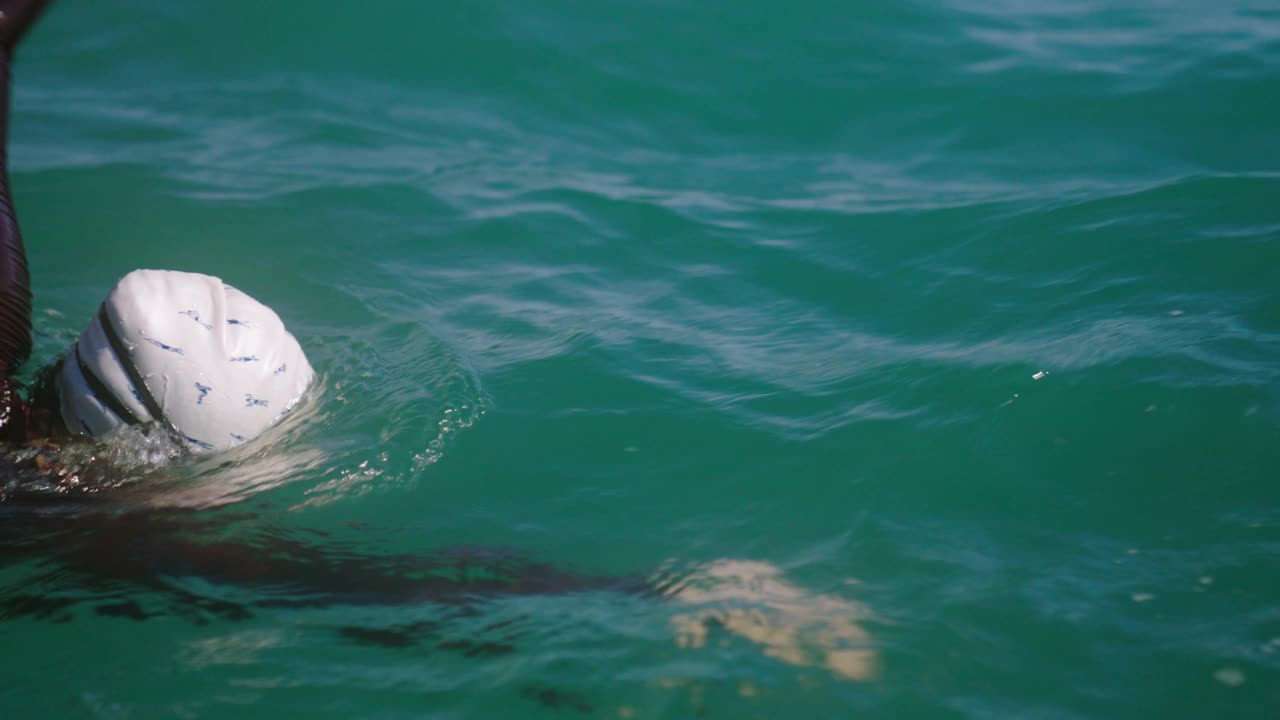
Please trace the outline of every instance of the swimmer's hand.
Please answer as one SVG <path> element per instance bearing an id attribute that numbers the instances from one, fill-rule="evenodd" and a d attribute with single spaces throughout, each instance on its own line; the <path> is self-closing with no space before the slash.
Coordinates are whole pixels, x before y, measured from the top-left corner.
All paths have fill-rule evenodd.
<path id="1" fill-rule="evenodd" d="M 27 447 L 36 451 L 29 459 L 30 465 L 48 481 L 62 487 L 72 487 L 80 485 L 85 468 L 67 464 L 59 460 L 59 452 L 63 447 L 63 443 L 53 438 L 34 438 L 27 442 Z"/>
<path id="2" fill-rule="evenodd" d="M 65 466 L 53 460 L 49 453 L 37 452 L 34 456 L 33 461 L 37 469 L 42 472 L 61 476 L 65 474 Z M 39 450 L 59 450 L 61 445 L 49 438 L 39 438 L 28 441 L 28 447 Z"/>
<path id="3" fill-rule="evenodd" d="M 764 654 L 791 665 L 823 668 L 842 680 L 865 681 L 876 678 L 879 666 L 878 656 L 869 633 L 857 622 L 869 616 L 869 611 L 856 603 L 830 594 L 809 592 L 787 580 L 781 569 L 771 564 L 757 561 L 721 559 L 705 566 L 665 593 L 674 600 L 696 606 L 692 612 L 681 613 L 672 618 L 677 644 L 685 648 L 702 648 L 713 628 L 719 628 L 761 646 Z"/>

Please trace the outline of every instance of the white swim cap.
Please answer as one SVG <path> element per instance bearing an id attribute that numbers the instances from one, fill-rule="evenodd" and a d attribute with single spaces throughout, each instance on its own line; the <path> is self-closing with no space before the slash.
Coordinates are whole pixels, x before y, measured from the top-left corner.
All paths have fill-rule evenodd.
<path id="1" fill-rule="evenodd" d="M 265 431 L 298 401 L 314 375 L 299 344 L 272 310 L 213 276 L 175 271 L 137 270 L 123 277 L 108 295 L 95 318 L 64 357 L 57 378 L 62 418 L 69 430 L 98 438 L 126 425 L 155 422 L 168 426 L 196 452 L 220 450 L 238 445 Z"/>

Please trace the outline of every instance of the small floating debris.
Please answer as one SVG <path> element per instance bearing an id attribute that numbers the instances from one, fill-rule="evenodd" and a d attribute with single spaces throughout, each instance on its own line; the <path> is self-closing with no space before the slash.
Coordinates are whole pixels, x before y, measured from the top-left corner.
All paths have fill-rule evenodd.
<path id="1" fill-rule="evenodd" d="M 1042 371 L 1038 371 L 1032 375 L 1032 380 L 1039 380 L 1050 374 L 1046 371 L 1040 370 Z"/>
<path id="2" fill-rule="evenodd" d="M 1153 599 L 1154 595 L 1147 593 L 1136 593 L 1131 596 L 1132 601 L 1136 603 L 1144 603 L 1149 601 Z"/>
<path id="3" fill-rule="evenodd" d="M 1201 576 L 1198 581 L 1202 585 L 1206 585 L 1204 586 L 1210 585 L 1215 581 L 1211 576 L 1205 575 L 1207 576 Z"/>
<path id="4" fill-rule="evenodd" d="M 1225 667 L 1214 672 L 1214 678 L 1219 682 L 1229 687 L 1237 687 L 1244 684 L 1246 679 L 1244 673 L 1240 669 L 1233 667 Z"/>
<path id="5" fill-rule="evenodd" d="M 1183 315 L 1184 311 L 1180 309 L 1169 310 L 1168 314 L 1173 317 L 1177 317 Z"/>

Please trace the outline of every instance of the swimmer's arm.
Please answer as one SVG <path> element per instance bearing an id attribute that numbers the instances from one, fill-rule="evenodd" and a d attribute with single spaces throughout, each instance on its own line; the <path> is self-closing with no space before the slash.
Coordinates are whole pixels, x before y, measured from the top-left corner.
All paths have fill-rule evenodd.
<path id="1" fill-rule="evenodd" d="M 25 250 L 9 188 L 7 150 L 10 97 L 10 66 L 19 41 L 48 4 L 50 0 L 0 0 L 0 113 L 0 367 L 6 379 L 24 362 L 31 350 L 31 291 Z M 13 388 L 5 387 L 0 389 L 7 397 Z"/>

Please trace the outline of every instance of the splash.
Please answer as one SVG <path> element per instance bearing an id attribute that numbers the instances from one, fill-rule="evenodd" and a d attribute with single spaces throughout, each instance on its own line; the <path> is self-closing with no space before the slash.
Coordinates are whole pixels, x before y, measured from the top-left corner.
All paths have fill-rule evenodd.
<path id="1" fill-rule="evenodd" d="M 414 471 L 420 471 L 442 459 L 445 448 L 457 432 L 471 427 L 488 409 L 483 395 L 477 395 L 470 402 L 444 409 L 442 418 L 437 421 L 438 432 L 428 443 L 424 450 L 414 455 L 413 465 Z"/>
<path id="2" fill-rule="evenodd" d="M 473 426 L 488 410 L 490 402 L 470 364 L 446 342 L 415 318 L 333 336 L 316 342 L 316 354 L 328 367 L 333 381 L 330 408 L 323 422 L 327 432 L 317 442 L 330 451 L 330 462 L 317 473 L 318 477 L 295 507 L 327 505 L 340 499 L 416 482 L 426 469 L 443 458 L 459 433 Z"/>
<path id="3" fill-rule="evenodd" d="M 83 497 L 109 494 L 118 509 L 130 506 L 208 508 L 228 504 L 288 482 L 324 462 L 324 452 L 305 443 L 300 436 L 319 418 L 323 383 L 317 382 L 298 405 L 264 434 L 240 446 L 210 455 L 192 457 L 182 441 L 152 423 L 121 428 L 101 439 L 75 437 L 62 441 L 41 441 L 5 453 L 6 464 L 15 470 L 0 483 L 0 503 L 13 495 Z"/>

